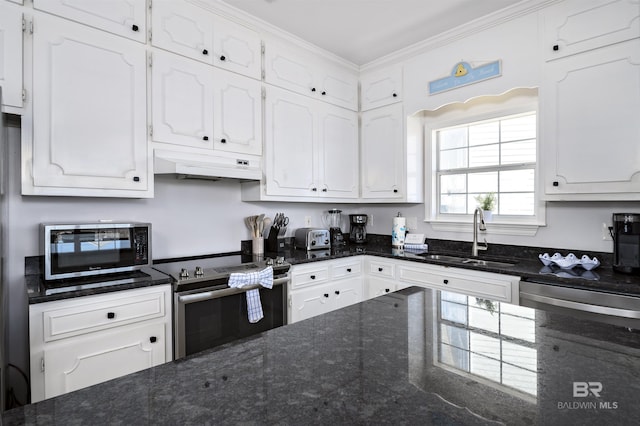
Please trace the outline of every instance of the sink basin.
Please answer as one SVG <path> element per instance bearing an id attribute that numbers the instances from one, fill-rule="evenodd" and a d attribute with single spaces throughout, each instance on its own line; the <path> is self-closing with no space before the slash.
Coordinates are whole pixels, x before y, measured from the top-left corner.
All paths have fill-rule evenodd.
<path id="1" fill-rule="evenodd" d="M 485 259 L 471 258 L 459 256 L 440 254 L 427 254 L 422 257 L 427 259 L 441 261 L 446 262 L 457 263 L 480 266 L 493 267 L 510 267 L 515 265 L 515 263 Z"/>

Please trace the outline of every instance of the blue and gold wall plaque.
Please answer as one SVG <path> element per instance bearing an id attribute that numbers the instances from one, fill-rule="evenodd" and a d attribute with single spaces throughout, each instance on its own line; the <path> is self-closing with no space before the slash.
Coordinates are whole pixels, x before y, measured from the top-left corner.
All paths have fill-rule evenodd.
<path id="1" fill-rule="evenodd" d="M 429 94 L 434 94 L 481 81 L 500 76 L 501 74 L 501 61 L 497 60 L 474 68 L 467 62 L 460 62 L 455 65 L 450 76 L 429 82 Z"/>

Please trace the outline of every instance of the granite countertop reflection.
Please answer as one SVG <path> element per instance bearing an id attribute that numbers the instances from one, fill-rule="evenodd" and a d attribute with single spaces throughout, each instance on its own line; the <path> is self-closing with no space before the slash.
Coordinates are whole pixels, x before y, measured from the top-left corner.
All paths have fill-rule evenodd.
<path id="1" fill-rule="evenodd" d="M 640 338 L 637 330 L 581 320 L 542 311 L 455 294 L 413 287 L 280 328 L 169 363 L 31 405 L 11 410 L 2 415 L 3 425 L 104 424 L 202 425 L 207 424 L 333 424 L 337 425 L 404 424 L 489 425 L 501 424 L 544 425 L 635 424 L 640 416 Z"/>
<path id="2" fill-rule="evenodd" d="M 309 252 L 291 247 L 281 253 L 265 253 L 267 257 L 284 256 L 287 261 L 293 264 L 299 264 L 366 254 L 387 258 L 400 259 L 414 262 L 425 263 L 504 274 L 521 277 L 522 279 L 546 284 L 588 289 L 636 296 L 640 296 L 640 276 L 618 273 L 612 270 L 612 253 L 588 252 L 577 250 L 490 244 L 487 252 L 481 253 L 480 258 L 502 262 L 512 262 L 513 266 L 461 264 L 431 259 L 424 254 L 438 253 L 471 258 L 471 243 L 445 240 L 428 240 L 428 249 L 426 253 L 407 250 L 394 249 L 391 245 L 391 237 L 383 235 L 370 235 L 366 244 L 349 244 L 337 249 L 313 251 Z M 549 267 L 542 264 L 537 255 L 547 252 L 551 254 L 558 251 L 565 255 L 572 252 L 580 256 L 585 253 L 591 257 L 597 257 L 602 264 L 589 272 L 579 266 L 571 269 L 562 269 L 556 266 Z"/>

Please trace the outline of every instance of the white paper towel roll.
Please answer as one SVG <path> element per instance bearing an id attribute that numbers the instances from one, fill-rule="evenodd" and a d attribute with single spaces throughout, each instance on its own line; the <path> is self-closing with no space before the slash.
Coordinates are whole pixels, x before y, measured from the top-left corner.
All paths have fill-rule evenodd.
<path id="1" fill-rule="evenodd" d="M 392 246 L 397 247 L 403 247 L 405 239 L 406 231 L 406 218 L 398 216 L 393 218 L 392 235 Z"/>

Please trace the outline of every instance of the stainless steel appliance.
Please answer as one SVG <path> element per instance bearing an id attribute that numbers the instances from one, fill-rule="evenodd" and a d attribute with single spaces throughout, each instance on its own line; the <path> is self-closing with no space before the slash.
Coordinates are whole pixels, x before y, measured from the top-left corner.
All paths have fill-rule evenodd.
<path id="1" fill-rule="evenodd" d="M 589 290 L 568 286 L 561 286 L 556 283 L 546 283 L 541 280 L 520 281 L 520 305 L 540 309 L 568 314 L 578 318 L 595 320 L 634 329 L 640 330 L 640 298 L 632 296 Z"/>
<path id="2" fill-rule="evenodd" d="M 295 233 L 295 239 L 294 244 L 296 248 L 311 250 L 329 249 L 331 247 L 330 240 L 330 234 L 328 230 L 315 228 L 298 228 Z"/>
<path id="3" fill-rule="evenodd" d="M 640 213 L 613 213 L 613 224 L 612 237 L 614 241 L 614 252 L 613 269 L 619 272 L 631 274 L 640 274 Z"/>
<path id="4" fill-rule="evenodd" d="M 360 244 L 361 243 L 366 243 L 367 239 L 366 226 L 368 218 L 367 214 L 350 214 L 350 241 Z"/>
<path id="5" fill-rule="evenodd" d="M 173 280 L 174 294 L 174 359 L 180 358 L 242 338 L 287 324 L 287 289 L 290 282 L 289 265 L 280 257 L 275 260 L 269 259 L 242 264 L 242 256 L 238 256 L 210 257 L 174 261 L 154 265 L 154 268 L 171 276 Z M 228 280 L 231 273 L 260 271 L 269 265 L 273 267 L 274 280 L 272 289 L 260 287 L 259 293 L 264 317 L 256 323 L 250 323 L 248 319 L 246 292 L 259 286 L 248 286 L 241 289 L 228 287 Z"/>
<path id="6" fill-rule="evenodd" d="M 124 223 L 102 222 L 100 223 L 75 223 L 59 224 L 45 223 L 41 224 L 41 248 L 44 260 L 44 272 L 45 280 L 50 280 L 98 275 L 137 270 L 151 266 L 151 223 L 130 222 Z"/>
<path id="7" fill-rule="evenodd" d="M 342 222 L 341 210 L 337 209 L 331 209 L 326 212 L 323 216 L 323 220 L 326 226 L 328 226 L 330 234 L 330 243 L 331 247 L 336 248 L 341 247 L 345 245 L 344 237 L 341 230 Z"/>

